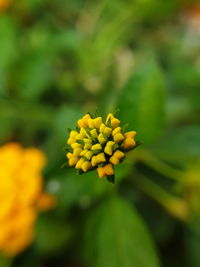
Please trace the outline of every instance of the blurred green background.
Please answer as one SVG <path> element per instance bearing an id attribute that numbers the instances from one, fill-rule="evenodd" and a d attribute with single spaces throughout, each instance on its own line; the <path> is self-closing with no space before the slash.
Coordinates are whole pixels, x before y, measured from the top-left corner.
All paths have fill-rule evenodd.
<path id="1" fill-rule="evenodd" d="M 52 211 L 40 215 L 37 222 L 35 240 L 31 247 L 13 260 L 12 267 L 58 267 L 161 267 L 200 267 L 200 261 L 200 115 L 200 5 L 195 1 L 173 0 L 164 1 L 150 0 L 103 0 L 95 1 L 71 0 L 24 0 L 16 1 L 12 0 L 6 9 L 0 7 L 0 141 L 2 145 L 11 141 L 18 141 L 25 146 L 35 146 L 43 150 L 48 158 L 48 164 L 44 171 L 46 189 L 57 197 L 57 207 Z M 75 127 L 77 119 L 81 118 L 87 111 L 93 112 L 97 107 L 103 116 L 119 107 L 121 123 L 129 123 L 129 129 L 138 131 L 137 140 L 143 141 L 143 145 L 130 153 L 126 161 L 116 168 L 116 182 L 114 186 L 103 179 L 98 179 L 95 171 L 79 177 L 74 169 L 59 168 L 66 159 L 63 149 L 67 139 L 67 128 Z"/>

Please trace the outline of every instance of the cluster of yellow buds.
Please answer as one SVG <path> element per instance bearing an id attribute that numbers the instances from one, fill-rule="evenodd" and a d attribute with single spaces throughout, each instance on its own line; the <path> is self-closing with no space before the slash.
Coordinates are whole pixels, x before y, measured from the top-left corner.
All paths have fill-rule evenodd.
<path id="1" fill-rule="evenodd" d="M 41 171 L 45 164 L 46 159 L 43 153 L 39 150 L 35 148 L 22 148 L 18 143 L 10 143 L 0 147 L 0 201 L 1 205 L 0 212 L 0 252 L 8 256 L 14 256 L 24 250 L 32 241 L 34 237 L 34 224 L 39 211 L 48 209 L 54 206 L 55 200 L 53 196 L 43 192 L 43 179 L 41 175 Z"/>
<path id="2" fill-rule="evenodd" d="M 67 141 L 68 147 L 66 148 L 67 152 L 66 156 L 68 160 L 68 164 L 71 168 L 73 166 L 78 169 L 80 174 L 94 169 L 97 169 L 100 178 L 107 176 L 108 180 L 114 182 L 114 171 L 113 166 L 119 164 L 125 157 L 126 152 L 135 148 L 137 144 L 134 138 L 135 138 L 136 132 L 132 131 L 124 133 L 124 129 L 120 127 L 120 121 L 114 115 L 109 113 L 104 123 L 102 117 L 94 117 L 90 114 L 86 114 L 82 119 L 78 120 L 77 125 L 78 125 L 76 130 L 70 130 L 69 137 Z"/>

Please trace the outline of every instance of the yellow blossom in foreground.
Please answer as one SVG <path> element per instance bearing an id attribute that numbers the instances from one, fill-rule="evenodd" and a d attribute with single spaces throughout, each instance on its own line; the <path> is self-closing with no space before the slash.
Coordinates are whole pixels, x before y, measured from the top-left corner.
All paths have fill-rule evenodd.
<path id="1" fill-rule="evenodd" d="M 24 250 L 32 241 L 34 237 L 34 226 L 39 210 L 47 210 L 56 204 L 53 196 L 43 192 L 43 179 L 41 175 L 41 171 L 47 161 L 43 153 L 39 150 L 35 148 L 22 148 L 18 143 L 10 143 L 1 147 L 0 148 L 0 201 L 1 205 L 0 212 L 0 252 L 8 256 L 14 256 Z"/>
<path id="2" fill-rule="evenodd" d="M 82 119 L 78 120 L 77 127 L 76 131 L 71 130 L 67 142 L 68 146 L 66 156 L 68 161 L 68 165 L 77 169 L 78 169 L 80 174 L 84 172 L 88 172 L 90 170 L 97 169 L 98 174 L 100 178 L 107 176 L 109 181 L 114 181 L 114 166 L 120 163 L 125 157 L 128 151 L 133 149 L 137 146 L 135 139 L 136 131 L 124 132 L 123 127 L 120 127 L 120 120 L 114 117 L 114 115 L 110 113 L 107 117 L 105 121 L 100 117 L 95 118 L 88 114 L 85 115 Z"/>
<path id="3" fill-rule="evenodd" d="M 10 4 L 10 0 L 0 0 L 0 12 L 5 10 L 9 5 Z"/>

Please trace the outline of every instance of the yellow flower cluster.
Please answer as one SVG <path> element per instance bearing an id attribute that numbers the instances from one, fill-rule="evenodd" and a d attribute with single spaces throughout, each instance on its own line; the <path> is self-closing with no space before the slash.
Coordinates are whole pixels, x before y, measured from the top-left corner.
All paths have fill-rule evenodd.
<path id="1" fill-rule="evenodd" d="M 101 117 L 97 117 L 93 118 L 87 113 L 82 119 L 78 120 L 78 125 L 77 130 L 71 130 L 69 137 L 67 141 L 68 146 L 68 150 L 67 157 L 69 166 L 73 166 L 81 172 L 86 172 L 93 169 L 97 169 L 99 177 L 102 178 L 106 176 L 114 176 L 114 172 L 113 165 L 119 164 L 125 156 L 126 152 L 136 147 L 135 137 L 136 133 L 135 131 L 124 133 L 123 129 L 119 126 L 121 122 L 110 113 L 106 119 L 104 123 Z"/>
<path id="2" fill-rule="evenodd" d="M 0 201 L 1 205 L 0 210 L 0 252 L 8 256 L 14 256 L 24 250 L 31 242 L 34 236 L 34 223 L 40 210 L 46 210 L 55 205 L 55 202 L 53 196 L 43 192 L 43 180 L 41 174 L 41 170 L 45 164 L 46 160 L 44 154 L 39 150 L 35 148 L 29 148 L 25 149 L 16 143 L 10 143 L 1 147 L 0 148 Z"/>

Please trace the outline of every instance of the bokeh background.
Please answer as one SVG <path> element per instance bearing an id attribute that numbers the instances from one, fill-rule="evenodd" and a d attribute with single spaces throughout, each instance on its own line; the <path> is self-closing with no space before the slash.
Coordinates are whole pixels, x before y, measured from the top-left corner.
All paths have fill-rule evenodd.
<path id="1" fill-rule="evenodd" d="M 0 145 L 15 141 L 26 147 L 36 147 L 42 150 L 46 155 L 48 162 L 43 172 L 45 189 L 57 198 L 57 208 L 39 215 L 35 227 L 35 241 L 22 253 L 11 259 L 6 258 L 2 253 L 0 260 L 0 266 L 39 267 L 63 266 L 74 267 L 145 267 L 164 266 L 199 267 L 200 262 L 200 113 L 200 6 L 197 1 L 175 0 L 162 1 L 152 0 L 103 0 L 95 1 L 76 0 L 72 1 L 62 0 L 53 1 L 49 0 L 0 0 Z M 113 186 L 93 172 L 78 177 L 74 169 L 63 169 L 59 166 L 66 161 L 64 147 L 68 136 L 67 129 L 75 127 L 77 119 L 81 118 L 86 112 L 94 112 L 97 108 L 104 117 L 108 112 L 120 109 L 119 117 L 124 124 L 129 123 L 129 129 L 138 131 L 137 139 L 144 143 L 130 154 L 126 161 L 116 168 L 116 184 Z"/>

